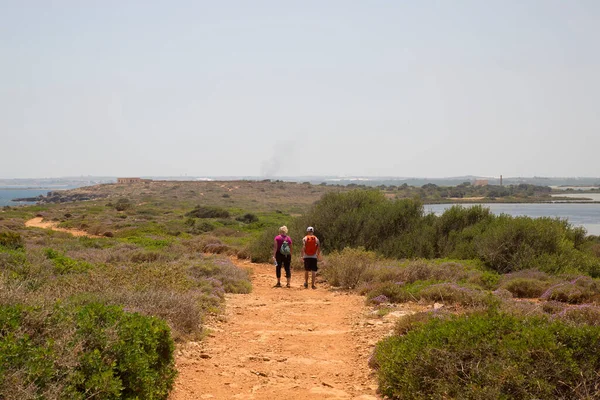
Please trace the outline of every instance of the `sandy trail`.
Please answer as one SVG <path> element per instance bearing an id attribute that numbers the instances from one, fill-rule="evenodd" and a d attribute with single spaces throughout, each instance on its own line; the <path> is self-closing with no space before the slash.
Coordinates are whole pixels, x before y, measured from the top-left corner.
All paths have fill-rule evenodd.
<path id="1" fill-rule="evenodd" d="M 319 282 L 316 290 L 302 288 L 304 272 L 293 271 L 291 288 L 273 288 L 275 281 L 274 266 L 269 264 L 254 264 L 247 261 L 232 259 L 239 267 L 253 270 L 253 292 L 245 295 L 227 295 L 225 314 L 209 321 L 206 327 L 211 333 L 202 342 L 191 342 L 179 346 L 176 359 L 179 374 L 169 400 L 212 399 L 239 399 L 300 400 L 321 399 L 378 400 L 376 377 L 367 364 L 376 342 L 391 332 L 395 319 L 425 308 L 413 304 L 399 305 L 397 310 L 381 318 L 374 316 L 372 309 L 364 305 L 364 297 L 334 290 Z M 39 217 L 26 221 L 26 226 L 56 230 L 79 236 L 96 237 L 84 231 L 58 228 L 56 222 L 45 222 Z"/>
<path id="2" fill-rule="evenodd" d="M 383 319 L 373 317 L 369 308 L 364 305 L 364 297 L 327 289 L 322 283 L 316 290 L 302 288 L 303 272 L 294 272 L 292 279 L 292 288 L 273 288 L 275 281 L 274 266 L 233 260 L 237 265 L 253 269 L 253 293 L 245 295 L 227 295 L 225 316 L 208 327 L 213 333 L 200 343 L 188 343 L 180 348 L 177 358 L 178 377 L 171 400 L 201 399 L 363 399 L 377 399 L 377 382 L 367 363 L 376 342 L 392 330 L 394 319 L 413 311 L 400 309 Z"/>
<path id="3" fill-rule="evenodd" d="M 66 232 L 78 237 L 84 236 L 94 238 L 100 238 L 100 236 L 90 234 L 82 230 L 62 228 L 58 227 L 59 222 L 47 221 L 43 221 L 43 217 L 36 217 L 25 222 L 25 227 L 33 227 L 46 229 L 50 229 L 55 231 Z"/>

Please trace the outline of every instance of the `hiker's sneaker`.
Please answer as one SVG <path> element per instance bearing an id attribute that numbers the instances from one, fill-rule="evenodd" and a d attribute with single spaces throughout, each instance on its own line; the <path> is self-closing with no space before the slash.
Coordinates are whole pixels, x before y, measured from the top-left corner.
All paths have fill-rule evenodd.
<path id="1" fill-rule="evenodd" d="M 275 288 L 279 288 L 282 286 L 280 285 L 282 284 L 278 283 L 274 285 Z"/>
<path id="2" fill-rule="evenodd" d="M 314 285 L 311 286 L 312 289 L 316 289 L 317 287 Z"/>
<path id="3" fill-rule="evenodd" d="M 308 288 L 308 284 L 306 281 L 304 284 L 304 288 L 307 289 Z"/>

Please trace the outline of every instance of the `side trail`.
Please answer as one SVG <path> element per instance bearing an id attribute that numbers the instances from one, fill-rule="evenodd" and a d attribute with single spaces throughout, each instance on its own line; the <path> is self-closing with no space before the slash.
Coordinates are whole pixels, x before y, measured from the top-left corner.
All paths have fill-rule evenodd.
<path id="1" fill-rule="evenodd" d="M 292 288 L 273 288 L 275 281 L 275 266 L 232 259 L 239 267 L 253 269 L 253 292 L 245 295 L 227 295 L 225 315 L 208 324 L 210 335 L 200 343 L 193 342 L 180 347 L 177 356 L 177 367 L 179 374 L 171 400 L 206 399 L 268 399 L 272 400 L 343 399 L 368 400 L 378 399 L 376 378 L 368 365 L 368 360 L 377 341 L 390 332 L 395 319 L 415 311 L 399 309 L 383 318 L 375 318 L 364 304 L 364 297 L 328 289 L 321 283 L 316 290 L 302 288 L 304 271 L 292 271 Z"/>

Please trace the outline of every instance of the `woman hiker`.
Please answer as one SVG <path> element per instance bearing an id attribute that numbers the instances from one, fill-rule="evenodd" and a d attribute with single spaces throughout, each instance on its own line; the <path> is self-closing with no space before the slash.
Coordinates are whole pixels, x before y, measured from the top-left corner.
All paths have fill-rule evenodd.
<path id="1" fill-rule="evenodd" d="M 279 227 L 279 234 L 274 239 L 273 259 L 275 260 L 277 282 L 275 287 L 281 287 L 281 267 L 283 266 L 285 269 L 287 283 L 285 287 L 290 288 L 291 272 L 291 267 L 292 239 L 287 234 L 289 229 L 285 226 Z"/>

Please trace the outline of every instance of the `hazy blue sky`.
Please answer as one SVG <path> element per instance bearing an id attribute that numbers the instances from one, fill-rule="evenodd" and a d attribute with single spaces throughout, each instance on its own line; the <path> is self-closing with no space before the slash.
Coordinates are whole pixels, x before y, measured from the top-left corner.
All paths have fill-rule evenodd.
<path id="1" fill-rule="evenodd" d="M 0 0 L 0 177 L 51 177 L 81 175 L 137 176 L 142 175 L 367 175 L 445 177 L 469 174 L 487 176 L 600 176 L 600 1 L 561 0 L 319 1 L 164 1 Z"/>

